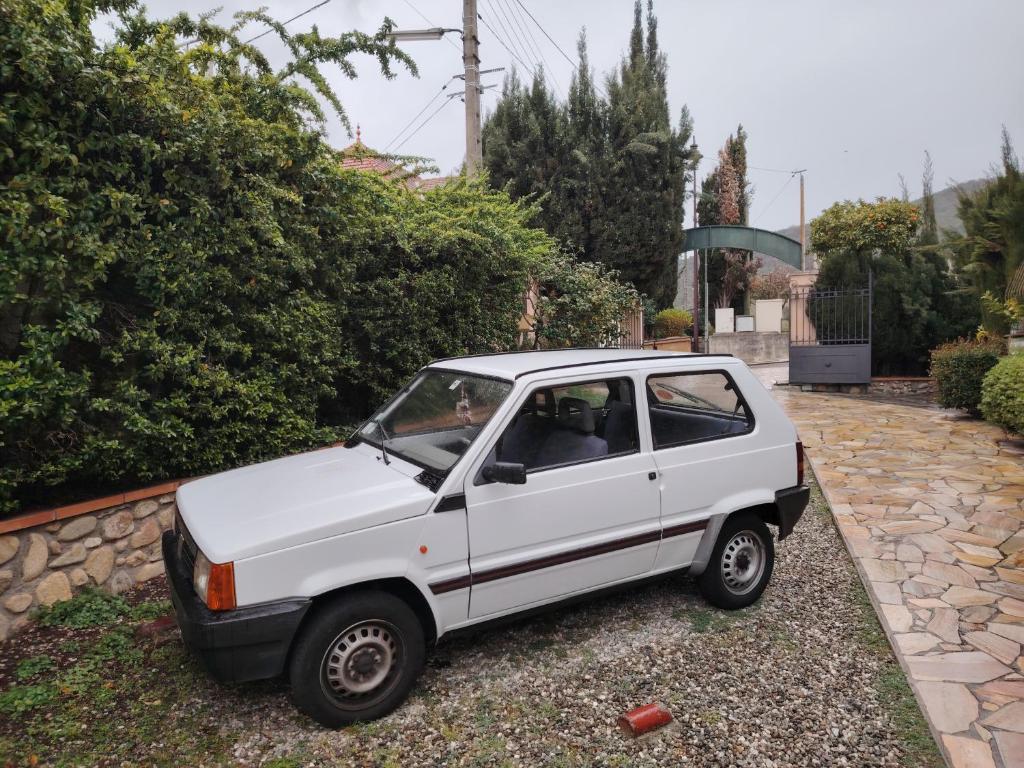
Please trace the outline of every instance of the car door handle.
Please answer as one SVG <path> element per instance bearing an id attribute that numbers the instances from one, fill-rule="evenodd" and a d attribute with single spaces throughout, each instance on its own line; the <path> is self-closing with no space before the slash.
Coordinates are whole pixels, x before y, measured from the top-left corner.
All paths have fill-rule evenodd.
<path id="1" fill-rule="evenodd" d="M 656 480 L 658 475 L 658 473 L 654 471 L 652 471 L 648 473 L 648 479 L 652 481 Z"/>

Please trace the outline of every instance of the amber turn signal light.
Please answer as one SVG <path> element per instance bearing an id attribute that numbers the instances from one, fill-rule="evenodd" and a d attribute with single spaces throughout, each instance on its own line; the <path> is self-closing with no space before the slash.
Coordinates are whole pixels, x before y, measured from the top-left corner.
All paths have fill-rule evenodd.
<path id="1" fill-rule="evenodd" d="M 207 604 L 210 610 L 217 611 L 233 610 L 236 606 L 235 585 L 233 563 L 229 562 L 222 564 L 211 564 L 207 592 Z"/>

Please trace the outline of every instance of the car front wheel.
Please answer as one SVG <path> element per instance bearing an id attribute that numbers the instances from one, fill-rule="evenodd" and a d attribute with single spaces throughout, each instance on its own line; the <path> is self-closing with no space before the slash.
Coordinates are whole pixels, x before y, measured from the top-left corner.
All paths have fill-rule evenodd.
<path id="1" fill-rule="evenodd" d="M 752 513 L 740 513 L 729 518 L 722 527 L 707 567 L 699 577 L 699 585 L 702 593 L 709 602 L 718 607 L 726 609 L 737 609 L 751 605 L 761 596 L 772 574 L 774 563 L 774 548 L 772 536 L 765 522 Z"/>
<path id="2" fill-rule="evenodd" d="M 333 728 L 384 716 L 400 705 L 408 695 L 424 665 L 425 645 L 423 630 L 414 612 L 404 601 L 386 592 L 366 591 L 342 596 L 319 607 L 304 629 L 291 656 L 289 674 L 293 697 L 299 709 L 321 724 Z"/>

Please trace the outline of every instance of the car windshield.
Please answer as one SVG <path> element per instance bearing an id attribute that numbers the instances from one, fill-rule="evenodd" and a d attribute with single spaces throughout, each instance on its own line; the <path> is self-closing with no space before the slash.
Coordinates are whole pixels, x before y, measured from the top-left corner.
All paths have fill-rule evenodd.
<path id="1" fill-rule="evenodd" d="M 387 452 L 439 473 L 446 473 L 467 450 L 512 389 L 510 382 L 444 370 L 425 370 L 357 431 L 357 435 L 363 440 Z"/>

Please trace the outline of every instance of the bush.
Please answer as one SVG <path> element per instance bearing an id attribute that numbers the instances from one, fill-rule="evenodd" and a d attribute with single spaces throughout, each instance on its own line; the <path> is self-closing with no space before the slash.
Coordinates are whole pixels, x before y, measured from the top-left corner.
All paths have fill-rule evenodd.
<path id="1" fill-rule="evenodd" d="M 664 338 L 684 335 L 693 326 L 693 317 L 689 311 L 675 308 L 668 308 L 657 313 L 653 325 L 655 338 Z"/>
<path id="2" fill-rule="evenodd" d="M 422 194 L 375 174 L 341 169 L 338 153 L 325 143 L 320 103 L 329 102 L 345 117 L 316 64 L 333 63 L 352 73 L 351 55 L 370 54 L 388 76 L 395 62 L 411 64 L 389 39 L 390 22 L 373 36 L 357 32 L 335 39 L 277 29 L 296 59 L 275 72 L 255 48 L 238 44 L 233 32 L 180 15 L 165 23 L 152 23 L 126 5 L 116 43 L 99 48 L 90 31 L 95 4 L 25 1 L 0 6 L 0 186 L 0 514 L 97 495 L 154 481 L 213 472 L 331 443 L 342 437 L 416 370 L 434 358 L 515 347 L 525 287 L 559 255 L 554 240 L 529 224 L 538 212 L 477 180 L 453 182 Z M 563 328 L 590 330 L 596 301 L 588 292 L 610 288 L 603 275 L 571 284 L 558 313 Z M 175 40 L 195 38 L 203 43 L 180 51 Z M 259 12 L 242 20 L 268 20 Z"/>
<path id="3" fill-rule="evenodd" d="M 985 419 L 1001 426 L 1009 431 L 1024 435 L 1024 353 L 1016 353 L 1003 358 L 985 375 L 982 387 L 980 410 Z"/>
<path id="4" fill-rule="evenodd" d="M 970 341 L 962 339 L 939 346 L 931 351 L 931 362 L 930 373 L 936 379 L 939 404 L 947 408 L 962 408 L 977 416 L 982 393 L 982 382 L 987 372 L 996 365 L 1002 352 L 1002 345 L 997 342 Z"/>

